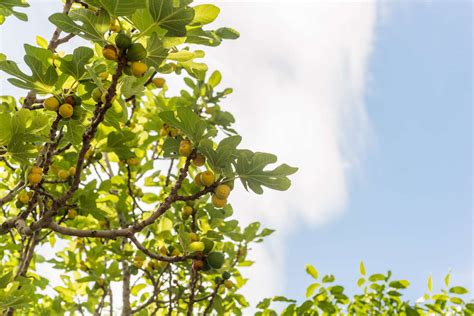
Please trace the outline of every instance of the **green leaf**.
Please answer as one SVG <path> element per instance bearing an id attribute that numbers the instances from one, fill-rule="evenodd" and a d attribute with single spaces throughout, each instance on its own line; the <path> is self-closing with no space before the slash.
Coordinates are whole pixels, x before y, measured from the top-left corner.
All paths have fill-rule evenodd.
<path id="1" fill-rule="evenodd" d="M 48 45 L 48 41 L 42 37 L 38 35 L 36 37 L 36 41 L 37 45 L 43 48 L 47 49 Z"/>
<path id="2" fill-rule="evenodd" d="M 133 76 L 126 76 L 123 80 L 123 82 L 121 88 L 121 92 L 124 98 L 128 98 L 132 96 L 138 96 L 142 95 L 142 94 L 145 89 L 145 84 L 150 77 L 153 71 L 150 68 L 145 75 L 141 77 L 138 78 Z"/>
<path id="3" fill-rule="evenodd" d="M 73 55 L 68 55 L 63 58 L 60 67 L 61 71 L 65 73 L 70 75 L 76 79 L 80 79 L 86 71 L 85 66 L 89 61 L 93 57 L 94 53 L 92 49 L 85 47 L 79 47 L 74 50 Z"/>
<path id="4" fill-rule="evenodd" d="M 203 25 L 208 24 L 212 22 L 216 19 L 220 12 L 220 10 L 217 6 L 210 4 L 205 4 L 201 5 L 198 5 L 194 7 L 193 6 L 194 12 L 194 19 L 192 20 L 192 24 Z"/>
<path id="5" fill-rule="evenodd" d="M 213 72 L 209 78 L 208 83 L 210 85 L 213 87 L 215 87 L 221 82 L 222 76 L 220 72 L 216 70 L 216 71 Z"/>
<path id="6" fill-rule="evenodd" d="M 446 288 L 447 287 L 449 287 L 451 274 L 449 273 L 445 276 L 444 280 Z"/>
<path id="7" fill-rule="evenodd" d="M 12 137 L 12 127 L 11 116 L 9 113 L 3 112 L 4 113 L 0 113 L 0 146 L 2 146 L 7 145 L 10 141 Z"/>
<path id="8" fill-rule="evenodd" d="M 116 16 L 125 16 L 132 15 L 137 9 L 146 7 L 146 2 L 142 0 L 87 0 L 84 2 L 96 7 L 101 7 L 108 11 L 111 15 Z"/>
<path id="9" fill-rule="evenodd" d="M 374 274 L 369 277 L 369 281 L 374 282 L 378 281 L 382 281 L 386 280 L 386 277 L 382 274 Z"/>
<path id="10" fill-rule="evenodd" d="M 53 66 L 45 67 L 42 61 L 30 55 L 25 55 L 24 59 L 33 74 L 30 76 L 21 71 L 15 62 L 7 60 L 0 61 L 0 70 L 1 70 L 17 78 L 8 79 L 9 82 L 18 87 L 25 89 L 29 89 L 39 93 L 51 93 L 55 90 L 53 87 L 58 78 L 55 68 Z"/>
<path id="11" fill-rule="evenodd" d="M 333 304 L 327 301 L 322 301 L 318 303 L 318 307 L 322 309 L 324 311 L 329 314 L 333 314 L 337 311 L 336 310 Z"/>
<path id="12" fill-rule="evenodd" d="M 243 234 L 245 238 L 245 240 L 249 242 L 251 241 L 256 237 L 258 229 L 260 228 L 260 224 L 259 222 L 255 222 L 250 224 L 244 229 L 244 230 Z"/>
<path id="13" fill-rule="evenodd" d="M 185 62 L 194 59 L 196 56 L 196 54 L 192 52 L 186 50 L 182 50 L 174 53 L 169 53 L 167 57 L 167 59 L 173 60 L 181 62 Z"/>
<path id="14" fill-rule="evenodd" d="M 131 289 L 131 293 L 133 296 L 137 296 L 140 291 L 141 290 L 145 288 L 146 286 L 146 284 L 138 284 L 134 286 Z"/>
<path id="15" fill-rule="evenodd" d="M 212 141 L 208 140 L 203 140 L 198 148 L 206 157 L 208 163 L 215 172 L 221 172 L 228 166 L 233 162 L 237 152 L 237 147 L 240 143 L 242 139 L 240 136 L 229 136 L 231 137 L 224 138 L 219 144 L 215 150 L 213 149 L 214 145 Z"/>
<path id="16" fill-rule="evenodd" d="M 359 268 L 361 275 L 365 276 L 366 274 L 365 266 L 364 265 L 363 261 L 361 261 L 360 264 Z"/>
<path id="17" fill-rule="evenodd" d="M 28 19 L 27 15 L 24 13 L 16 11 L 16 7 L 29 7 L 29 4 L 22 0 L 3 0 L 1 1 L 0 2 L 0 23 L 1 25 L 4 21 L 6 16 L 8 16 L 12 15 L 19 19 L 23 21 L 27 21 Z"/>
<path id="18" fill-rule="evenodd" d="M 330 283 L 334 281 L 335 279 L 334 275 L 330 274 L 327 275 L 326 275 L 322 278 L 322 282 L 325 283 Z"/>
<path id="19" fill-rule="evenodd" d="M 277 157 L 272 154 L 259 152 L 255 153 L 248 150 L 240 150 L 237 161 L 235 165 L 236 172 L 246 190 L 250 189 L 259 195 L 263 193 L 262 185 L 271 189 L 284 191 L 290 187 L 291 182 L 288 176 L 295 173 L 298 169 L 284 164 L 281 165 L 272 170 L 265 170 L 268 164 L 272 164 L 277 161 Z"/>
<path id="20" fill-rule="evenodd" d="M 459 286 L 455 286 L 449 289 L 450 294 L 451 293 L 458 294 L 467 294 L 469 292 L 466 288 Z"/>
<path id="21" fill-rule="evenodd" d="M 306 298 L 308 298 L 312 296 L 315 290 L 320 284 L 318 283 L 314 283 L 312 284 L 307 288 L 306 293 Z"/>
<path id="22" fill-rule="evenodd" d="M 261 232 L 259 236 L 262 237 L 268 236 L 274 233 L 276 231 L 271 229 L 265 228 L 264 228 L 262 232 Z"/>
<path id="23" fill-rule="evenodd" d="M 190 7 L 188 5 L 190 1 L 184 0 L 149 0 L 149 11 L 154 22 L 155 23 L 147 27 L 149 28 L 153 28 L 155 24 L 168 31 L 167 36 L 186 36 L 186 26 L 194 19 L 194 10 Z"/>
<path id="24" fill-rule="evenodd" d="M 74 120 L 69 120 L 65 122 L 66 130 L 66 131 L 64 135 L 64 139 L 69 142 L 74 146 L 76 146 L 82 143 L 82 134 L 83 134 L 85 130 L 85 126 L 82 125 L 80 121 Z"/>
<path id="25" fill-rule="evenodd" d="M 49 21 L 65 32 L 75 34 L 84 38 L 84 39 L 93 41 L 98 43 L 101 45 L 105 45 L 104 33 L 108 31 L 110 24 L 110 17 L 106 10 L 100 10 L 97 16 L 92 10 L 82 9 L 72 10 L 69 14 L 61 13 L 55 13 L 49 17 Z M 81 22 L 82 25 L 77 24 L 76 21 Z"/>
<path id="26" fill-rule="evenodd" d="M 171 126 L 179 129 L 187 135 L 194 144 L 198 144 L 202 138 L 206 129 L 206 122 L 202 119 L 188 107 L 181 107 L 177 109 L 177 118 L 172 111 L 166 111 L 159 114 L 160 117 L 163 121 Z"/>
<path id="27" fill-rule="evenodd" d="M 240 33 L 237 31 L 231 28 L 224 27 L 216 30 L 216 34 L 220 37 L 224 39 L 236 39 L 240 37 Z"/>
<path id="28" fill-rule="evenodd" d="M 0 289 L 2 289 L 6 287 L 10 282 L 13 272 L 11 271 L 7 273 L 0 277 Z"/>
<path id="29" fill-rule="evenodd" d="M 432 292 L 433 290 L 432 276 L 430 275 L 428 279 L 428 281 L 427 286 L 429 291 Z"/>
<path id="30" fill-rule="evenodd" d="M 147 57 L 144 62 L 152 66 L 156 69 L 160 68 L 160 66 L 165 59 L 168 55 L 168 49 L 163 47 L 163 43 L 160 39 L 156 33 L 153 33 L 148 40 L 146 49 L 147 51 Z"/>
<path id="31" fill-rule="evenodd" d="M 258 303 L 256 307 L 259 309 L 266 309 L 270 306 L 271 302 L 271 299 L 267 298 L 264 299 L 260 302 Z"/>
<path id="32" fill-rule="evenodd" d="M 110 152 L 114 152 L 118 155 L 120 159 L 125 160 L 135 156 L 128 146 L 127 147 L 126 143 L 134 140 L 136 135 L 130 131 L 122 131 L 118 132 L 114 131 L 108 135 L 107 140 L 107 146 L 104 151 Z"/>
<path id="33" fill-rule="evenodd" d="M 215 32 L 211 31 L 205 31 L 201 27 L 197 28 L 193 28 L 187 31 L 186 41 L 187 43 L 191 43 L 203 45 L 210 46 L 214 47 L 219 45 L 222 42 L 221 37 L 218 36 Z"/>
<path id="34" fill-rule="evenodd" d="M 308 264 L 307 266 L 306 264 L 306 273 L 310 275 L 315 279 L 318 279 L 318 272 L 313 266 Z"/>
<path id="35" fill-rule="evenodd" d="M 399 280 L 397 281 L 393 281 L 389 283 L 389 286 L 393 288 L 400 289 L 404 289 L 409 287 L 410 283 L 409 281 L 405 280 Z"/>
<path id="36" fill-rule="evenodd" d="M 306 315 L 305 312 L 309 310 L 313 305 L 313 302 L 309 300 L 306 300 L 302 305 L 297 308 L 296 315 Z"/>

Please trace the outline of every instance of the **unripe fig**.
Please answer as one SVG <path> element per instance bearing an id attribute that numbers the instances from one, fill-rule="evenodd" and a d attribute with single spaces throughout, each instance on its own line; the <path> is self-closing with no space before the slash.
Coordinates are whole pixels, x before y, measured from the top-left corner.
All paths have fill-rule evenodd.
<path id="1" fill-rule="evenodd" d="M 57 111 L 60 105 L 60 103 L 58 99 L 56 97 L 52 96 L 44 100 L 43 105 L 46 110 L 55 111 Z"/>
<path id="2" fill-rule="evenodd" d="M 97 102 L 101 101 L 102 95 L 103 94 L 101 90 L 97 87 L 92 91 L 92 94 L 91 95 L 94 101 Z"/>
<path id="3" fill-rule="evenodd" d="M 192 215 L 193 211 L 193 208 L 190 206 L 184 206 L 182 210 L 182 214 L 185 216 L 189 216 Z"/>
<path id="4" fill-rule="evenodd" d="M 221 184 L 216 187 L 214 191 L 216 197 L 222 200 L 226 200 L 229 195 L 231 190 L 230 187 L 225 184 Z"/>
<path id="5" fill-rule="evenodd" d="M 163 256 L 167 256 L 168 255 L 168 251 L 166 247 L 165 246 L 161 246 L 159 250 L 160 250 L 160 254 Z"/>
<path id="6" fill-rule="evenodd" d="M 67 170 L 66 170 L 63 169 L 59 170 L 57 174 L 59 178 L 63 180 L 67 179 L 70 175 L 69 176 L 69 171 Z"/>
<path id="7" fill-rule="evenodd" d="M 215 181 L 215 177 L 213 172 L 208 170 L 203 172 L 202 172 L 200 177 L 201 179 L 201 183 L 205 186 L 211 186 Z"/>
<path id="8" fill-rule="evenodd" d="M 166 135 L 167 137 L 169 133 L 169 129 L 167 127 L 163 126 L 160 130 L 160 136 L 165 137 Z"/>
<path id="9" fill-rule="evenodd" d="M 133 74 L 131 68 L 131 66 L 129 65 L 125 65 L 123 69 L 124 74 L 129 75 L 127 76 L 132 76 Z"/>
<path id="10" fill-rule="evenodd" d="M 30 173 L 28 176 L 28 181 L 30 185 L 35 185 L 42 181 L 42 174 L 36 173 Z"/>
<path id="11" fill-rule="evenodd" d="M 113 19 L 110 24 L 110 28 L 109 26 L 110 31 L 115 32 L 117 33 L 121 31 L 121 27 L 120 23 L 117 19 Z"/>
<path id="12" fill-rule="evenodd" d="M 42 168 L 37 166 L 33 166 L 30 171 L 30 173 L 37 174 L 43 175 L 41 174 L 43 174 L 43 170 Z"/>
<path id="13" fill-rule="evenodd" d="M 126 56 L 128 61 L 137 61 L 145 59 L 147 56 L 147 52 L 143 45 L 139 43 L 133 43 L 127 51 Z"/>
<path id="14" fill-rule="evenodd" d="M 193 269 L 197 271 L 202 269 L 203 268 L 205 264 L 203 260 L 202 260 L 197 259 L 193 260 L 193 266 L 192 264 Z"/>
<path id="15" fill-rule="evenodd" d="M 23 204 L 29 203 L 28 202 L 30 199 L 30 197 L 27 192 L 23 192 L 18 195 L 18 201 L 19 201 Z"/>
<path id="16" fill-rule="evenodd" d="M 190 141 L 185 139 L 180 142 L 179 150 L 179 154 L 182 156 L 187 157 L 191 154 L 192 150 L 192 146 Z"/>
<path id="17" fill-rule="evenodd" d="M 73 106 L 67 103 L 65 103 L 59 107 L 59 114 L 64 118 L 70 118 L 73 114 L 74 113 Z"/>
<path id="18" fill-rule="evenodd" d="M 102 52 L 104 57 L 109 60 L 117 61 L 118 59 L 118 53 L 116 47 L 112 45 L 107 45 L 103 48 Z"/>
<path id="19" fill-rule="evenodd" d="M 227 200 L 225 199 L 220 199 L 215 195 L 213 195 L 212 198 L 212 204 L 217 208 L 222 208 L 227 204 Z"/>
<path id="20" fill-rule="evenodd" d="M 194 242 L 199 240 L 199 236 L 195 233 L 189 233 L 189 238 L 191 242 Z"/>
<path id="21" fill-rule="evenodd" d="M 153 82 L 157 88 L 163 88 L 163 87 L 165 83 L 166 82 L 164 78 L 155 78 L 154 77 Z"/>
<path id="22" fill-rule="evenodd" d="M 190 242 L 189 249 L 192 253 L 193 252 L 203 251 L 205 248 L 204 242 L 196 241 L 191 243 Z"/>
<path id="23" fill-rule="evenodd" d="M 105 284 L 105 280 L 103 278 L 99 278 L 97 281 L 97 285 L 100 287 L 104 287 Z"/>
<path id="24" fill-rule="evenodd" d="M 115 39 L 115 43 L 118 48 L 124 50 L 128 49 L 132 45 L 132 41 L 130 37 L 126 34 L 124 32 L 120 32 L 116 37 Z"/>
<path id="25" fill-rule="evenodd" d="M 70 176 L 74 176 L 76 173 L 76 168 L 72 166 L 72 167 L 69 168 L 68 172 Z"/>
<path id="26" fill-rule="evenodd" d="M 74 219 L 77 215 L 77 211 L 73 209 L 69 209 L 67 215 L 68 218 L 70 219 Z"/>
<path id="27" fill-rule="evenodd" d="M 194 178 L 194 182 L 196 185 L 201 187 L 204 186 L 201 180 L 201 174 L 203 173 L 198 173 Z"/>
<path id="28" fill-rule="evenodd" d="M 234 285 L 232 281 L 228 280 L 226 280 L 225 279 L 224 284 L 227 289 L 232 289 L 233 285 Z"/>
<path id="29" fill-rule="evenodd" d="M 224 262 L 224 254 L 220 252 L 210 252 L 207 257 L 207 261 L 212 268 L 216 269 L 220 269 L 222 266 Z"/>
<path id="30" fill-rule="evenodd" d="M 231 275 L 228 271 L 224 271 L 226 272 L 223 272 L 222 277 L 225 281 L 226 280 L 230 279 Z"/>
<path id="31" fill-rule="evenodd" d="M 205 156 L 203 154 L 199 153 L 197 153 L 195 158 L 192 161 L 195 166 L 199 167 L 204 165 L 205 163 Z"/>
<path id="32" fill-rule="evenodd" d="M 67 96 L 64 100 L 64 103 L 67 103 L 73 106 L 75 105 L 75 99 L 73 95 L 71 95 Z"/>
<path id="33" fill-rule="evenodd" d="M 144 63 L 140 62 L 134 62 L 130 65 L 132 74 L 136 77 L 143 77 L 143 76 L 146 72 L 148 70 L 148 66 Z"/>
<path id="34" fill-rule="evenodd" d="M 127 164 L 131 166 L 137 166 L 139 164 L 140 160 L 136 157 L 132 157 L 132 158 L 127 159 Z"/>
<path id="35" fill-rule="evenodd" d="M 202 241 L 205 245 L 205 249 L 203 251 L 204 253 L 208 253 L 212 250 L 214 246 L 214 242 L 206 238 L 203 238 Z"/>
<path id="36" fill-rule="evenodd" d="M 102 80 L 106 80 L 108 79 L 110 74 L 106 71 L 101 73 L 100 72 L 99 76 Z"/>
<path id="37" fill-rule="evenodd" d="M 175 137 L 179 134 L 179 130 L 175 128 L 170 128 L 169 131 L 169 136 L 171 137 Z"/>

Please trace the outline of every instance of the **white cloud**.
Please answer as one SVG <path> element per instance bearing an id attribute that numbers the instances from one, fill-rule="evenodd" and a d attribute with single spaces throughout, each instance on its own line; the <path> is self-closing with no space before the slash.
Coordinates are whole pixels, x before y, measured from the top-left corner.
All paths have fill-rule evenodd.
<path id="1" fill-rule="evenodd" d="M 320 225 L 339 215 L 348 201 L 347 184 L 348 171 L 357 166 L 370 133 L 370 128 L 364 102 L 364 95 L 367 79 L 367 65 L 373 41 L 377 7 L 375 3 L 367 1 L 338 3 L 327 2 L 297 3 L 234 2 L 221 4 L 221 15 L 218 23 L 236 28 L 241 34 L 241 38 L 234 42 L 225 42 L 219 49 L 209 50 L 206 57 L 211 68 L 220 69 L 223 74 L 223 84 L 234 88 L 235 93 L 226 100 L 223 107 L 235 114 L 237 130 L 244 136 L 244 146 L 254 149 L 276 153 L 282 161 L 301 168 L 292 178 L 294 186 L 287 192 L 268 191 L 262 196 L 255 196 L 239 190 L 231 198 L 237 217 L 245 222 L 262 221 L 265 225 L 277 229 L 278 233 L 260 247 L 251 255 L 257 262 L 247 273 L 250 279 L 245 291 L 253 302 L 265 296 L 277 294 L 283 290 L 285 284 L 284 269 L 285 236 L 295 227 L 302 224 Z"/>

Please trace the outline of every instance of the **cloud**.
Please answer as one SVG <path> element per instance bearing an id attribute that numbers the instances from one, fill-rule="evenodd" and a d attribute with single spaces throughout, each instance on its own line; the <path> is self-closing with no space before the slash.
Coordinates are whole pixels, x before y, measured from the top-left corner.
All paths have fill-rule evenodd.
<path id="1" fill-rule="evenodd" d="M 275 153 L 279 156 L 279 160 L 301 168 L 292 178 L 294 186 L 287 192 L 268 191 L 262 196 L 256 196 L 240 190 L 232 195 L 231 200 L 236 211 L 236 216 L 245 222 L 260 221 L 278 231 L 268 242 L 258 246 L 252 256 L 258 261 L 246 274 L 251 278 L 245 290 L 250 298 L 277 294 L 283 290 L 285 282 L 283 275 L 285 238 L 298 225 L 321 225 L 340 215 L 348 200 L 347 184 L 348 172 L 358 166 L 370 135 L 370 127 L 363 98 L 367 84 L 367 64 L 371 53 L 377 10 L 375 2 L 328 2 L 300 3 L 296 6 L 288 2 L 251 2 L 220 3 L 221 13 L 217 23 L 236 28 L 241 34 L 241 38 L 233 42 L 225 42 L 217 49 L 209 50 L 206 57 L 210 68 L 220 69 L 223 74 L 223 86 L 233 87 L 235 92 L 224 103 L 224 108 L 234 114 L 237 121 L 236 128 L 244 137 L 243 145 L 248 148 Z"/>

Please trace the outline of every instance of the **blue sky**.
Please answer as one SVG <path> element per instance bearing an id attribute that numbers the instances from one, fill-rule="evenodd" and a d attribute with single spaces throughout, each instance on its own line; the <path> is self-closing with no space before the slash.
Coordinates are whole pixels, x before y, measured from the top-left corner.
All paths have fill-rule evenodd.
<path id="1" fill-rule="evenodd" d="M 306 263 L 312 263 L 323 273 L 333 273 L 341 283 L 354 285 L 357 279 L 359 261 L 364 260 L 369 273 L 384 272 L 391 269 L 396 277 L 413 281 L 409 296 L 415 299 L 425 291 L 427 278 L 431 272 L 441 286 L 442 277 L 451 267 L 454 280 L 472 288 L 472 150 L 472 5 L 468 2 L 416 1 L 408 2 L 390 2 L 388 15 L 377 22 L 373 52 L 369 60 L 370 79 L 366 93 L 366 103 L 374 139 L 366 154 L 360 171 L 351 175 L 349 185 L 349 200 L 343 216 L 321 227 L 301 227 L 289 237 L 286 268 L 287 282 L 286 295 L 301 298 L 305 295 L 302 285 L 310 281 L 301 267 Z"/>

